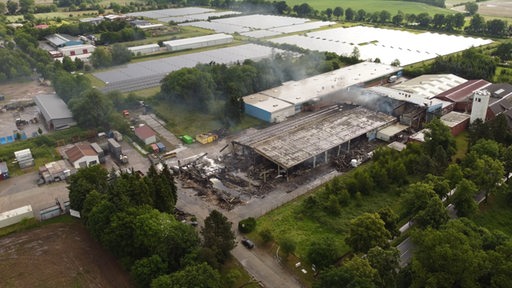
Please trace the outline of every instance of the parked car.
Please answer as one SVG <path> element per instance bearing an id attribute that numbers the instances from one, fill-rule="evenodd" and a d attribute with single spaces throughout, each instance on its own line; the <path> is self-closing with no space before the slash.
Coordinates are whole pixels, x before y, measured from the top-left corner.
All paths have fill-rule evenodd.
<path id="1" fill-rule="evenodd" d="M 245 238 L 244 239 L 243 238 L 241 242 L 246 248 L 250 249 L 254 248 L 255 244 L 250 240 Z"/>

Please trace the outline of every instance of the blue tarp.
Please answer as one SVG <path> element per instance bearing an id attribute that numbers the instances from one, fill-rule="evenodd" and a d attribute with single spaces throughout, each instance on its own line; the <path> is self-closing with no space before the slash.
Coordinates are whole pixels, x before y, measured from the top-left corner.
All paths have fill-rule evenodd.
<path id="1" fill-rule="evenodd" d="M 7 142 L 5 137 L 1 137 L 0 140 L 0 144 L 6 144 Z"/>
<path id="2" fill-rule="evenodd" d="M 12 136 L 7 136 L 7 143 L 10 143 L 14 142 L 14 137 Z"/>

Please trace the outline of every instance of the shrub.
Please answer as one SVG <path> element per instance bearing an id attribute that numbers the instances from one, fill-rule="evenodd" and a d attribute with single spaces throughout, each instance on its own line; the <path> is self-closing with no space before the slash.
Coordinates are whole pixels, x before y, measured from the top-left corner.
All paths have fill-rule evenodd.
<path id="1" fill-rule="evenodd" d="M 256 221 L 253 217 L 249 217 L 240 221 L 238 225 L 238 228 L 241 233 L 248 233 L 253 232 L 256 226 Z"/>

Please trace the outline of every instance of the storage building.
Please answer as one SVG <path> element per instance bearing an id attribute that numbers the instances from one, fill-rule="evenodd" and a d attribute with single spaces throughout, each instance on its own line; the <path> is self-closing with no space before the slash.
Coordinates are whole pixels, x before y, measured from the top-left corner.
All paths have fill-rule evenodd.
<path id="1" fill-rule="evenodd" d="M 16 160 L 20 167 L 22 169 L 34 166 L 35 165 L 33 157 L 30 149 L 25 149 L 23 150 L 22 150 L 14 152 L 14 153 Z"/>
<path id="2" fill-rule="evenodd" d="M 396 123 L 396 124 L 388 126 L 384 128 L 377 131 L 376 138 L 384 141 L 389 142 L 396 140 L 398 140 L 395 138 L 399 138 L 400 133 L 408 129 L 408 126 Z"/>
<path id="3" fill-rule="evenodd" d="M 145 125 L 144 125 L 134 129 L 134 132 L 137 137 L 144 142 L 144 144 L 148 145 L 156 142 L 156 134 L 149 126 Z"/>
<path id="4" fill-rule="evenodd" d="M 160 46 L 157 44 L 146 44 L 148 45 L 144 45 L 131 47 L 126 48 L 134 55 L 144 55 L 154 53 L 159 51 L 160 50 Z"/>
<path id="5" fill-rule="evenodd" d="M 182 39 L 167 41 L 163 42 L 169 51 L 177 51 L 189 49 L 193 49 L 207 47 L 224 44 L 231 43 L 233 40 L 233 36 L 222 33 L 216 34 Z"/>
<path id="6" fill-rule="evenodd" d="M 0 180 L 4 180 L 8 178 L 9 178 L 9 173 L 8 169 L 7 164 L 6 162 L 0 162 Z"/>
<path id="7" fill-rule="evenodd" d="M 483 89 L 492 83 L 482 79 L 477 80 L 470 80 L 437 95 L 436 98 L 441 100 L 455 103 L 453 111 L 463 112 L 467 112 L 471 111 L 471 97 L 475 91 Z"/>
<path id="8" fill-rule="evenodd" d="M 243 98 L 244 104 L 244 109 L 245 113 L 249 115 L 264 121 L 271 123 L 284 121 L 286 118 L 295 114 L 295 110 L 294 106 L 290 103 L 271 97 L 265 95 L 260 93 L 257 93 Z"/>
<path id="9" fill-rule="evenodd" d="M 3 228 L 17 223 L 23 221 L 21 220 L 27 219 L 34 218 L 34 216 L 31 205 L 27 205 L 19 208 L 0 213 L 0 228 Z"/>
<path id="10" fill-rule="evenodd" d="M 95 143 L 91 143 L 91 148 L 98 154 L 99 162 L 101 163 L 105 163 L 105 155 L 104 150 L 100 147 L 98 143 L 94 142 Z"/>
<path id="11" fill-rule="evenodd" d="M 99 163 L 99 159 L 98 155 L 94 149 L 92 148 L 90 144 L 86 143 L 79 143 L 74 145 L 69 149 L 64 152 L 66 157 L 73 167 L 78 168 L 76 169 L 90 166 Z"/>
<path id="12" fill-rule="evenodd" d="M 347 94 L 351 91 L 358 90 L 367 85 L 373 85 L 377 82 L 383 82 L 387 81 L 388 76 L 398 72 L 401 68 L 396 67 L 380 63 L 368 62 L 363 62 L 318 75 L 298 81 L 289 81 L 280 86 L 243 97 L 245 112 L 248 114 L 268 122 L 279 122 L 296 113 L 309 109 L 313 106 L 328 106 L 343 101 L 343 96 Z"/>
<path id="13" fill-rule="evenodd" d="M 76 38 L 69 35 L 63 34 L 52 34 L 45 37 L 45 38 L 48 44 L 55 48 L 69 46 L 79 45 L 83 44 L 83 42 Z"/>
<path id="14" fill-rule="evenodd" d="M 468 127 L 469 123 L 470 115 L 468 114 L 467 114 L 454 111 L 442 116 L 440 119 L 445 125 L 449 127 L 452 135 L 455 136 L 459 134 L 465 130 Z"/>
<path id="15" fill-rule="evenodd" d="M 94 45 L 87 44 L 83 44 L 81 45 L 67 46 L 59 48 L 58 47 L 58 51 L 62 53 L 63 56 L 67 56 L 71 57 L 72 56 L 85 55 L 93 53 L 95 49 Z"/>
<path id="16" fill-rule="evenodd" d="M 39 94 L 41 95 L 36 95 L 34 99 L 39 111 L 42 115 L 45 121 L 44 122 L 47 129 L 51 131 L 56 130 L 60 130 L 68 128 L 76 125 L 76 123 L 72 116 L 71 112 L 64 101 L 55 94 Z"/>
<path id="17" fill-rule="evenodd" d="M 424 98 L 429 99 L 433 98 L 440 94 L 468 81 L 468 80 L 453 74 L 425 74 L 406 81 L 396 85 L 393 85 L 393 88 L 407 92 L 422 95 Z"/>
<path id="18" fill-rule="evenodd" d="M 108 141 L 109 154 L 110 152 L 111 157 L 115 158 L 116 159 L 120 159 L 121 153 L 122 155 L 122 150 L 121 146 L 116 140 L 112 138 L 108 138 L 107 143 Z"/>
<path id="19" fill-rule="evenodd" d="M 71 171 L 67 166 L 64 160 L 59 160 L 57 161 L 51 162 L 39 167 L 39 175 L 44 179 L 45 183 L 50 183 L 56 181 L 60 181 L 64 180 L 70 176 L 71 172 Z"/>

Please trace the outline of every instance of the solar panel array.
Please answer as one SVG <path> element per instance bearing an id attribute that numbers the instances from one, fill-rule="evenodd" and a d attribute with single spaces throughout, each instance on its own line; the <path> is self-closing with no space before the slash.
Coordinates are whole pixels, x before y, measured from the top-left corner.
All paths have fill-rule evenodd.
<path id="1" fill-rule="evenodd" d="M 271 42 L 291 44 L 307 49 L 319 51 L 326 51 L 348 56 L 353 52 L 356 46 L 359 50 L 360 58 L 365 60 L 379 58 L 382 63 L 389 64 L 398 59 L 401 65 L 405 65 L 422 61 L 434 58 L 440 55 L 445 55 L 467 49 L 473 46 L 479 46 L 491 43 L 493 41 L 487 39 L 475 38 L 426 32 L 418 34 L 405 31 L 393 30 L 378 28 L 355 26 L 357 27 L 331 29 L 308 33 L 305 35 L 297 35 L 271 39 Z M 450 42 L 450 46 L 445 44 Z"/>
<path id="2" fill-rule="evenodd" d="M 237 62 L 242 62 L 247 59 L 258 60 L 270 57 L 275 53 L 282 53 L 286 51 L 254 44 L 242 45 L 176 56 L 136 63 L 129 64 L 122 67 L 103 72 L 94 73 L 94 76 L 106 83 L 103 91 L 119 90 L 123 92 L 134 91 L 158 86 L 161 80 L 169 73 L 187 67 L 193 67 L 200 63 L 208 63 L 212 62 L 224 64 L 231 64 Z"/>

